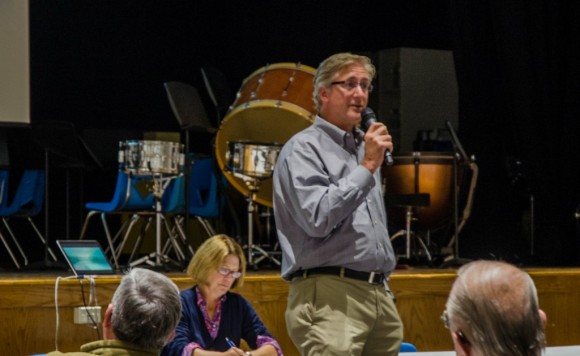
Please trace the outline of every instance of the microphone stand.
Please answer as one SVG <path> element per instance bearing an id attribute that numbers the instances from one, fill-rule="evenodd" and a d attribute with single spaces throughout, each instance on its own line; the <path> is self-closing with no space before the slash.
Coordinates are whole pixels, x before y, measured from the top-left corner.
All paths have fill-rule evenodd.
<path id="1" fill-rule="evenodd" d="M 478 168 L 475 162 L 475 156 L 468 157 L 450 121 L 446 121 L 446 125 L 450 133 L 455 152 L 454 153 L 455 157 L 453 167 L 453 177 L 454 191 L 453 195 L 454 199 L 454 211 L 453 216 L 454 230 L 454 234 L 447 247 L 451 247 L 454 243 L 454 256 L 450 259 L 446 259 L 441 268 L 452 266 L 462 265 L 470 261 L 460 257 L 459 244 L 459 240 L 458 235 L 466 222 L 470 214 L 473 200 L 473 195 L 475 188 L 478 175 Z M 459 222 L 458 211 L 459 211 L 458 192 L 458 179 L 457 175 L 458 167 L 458 160 L 461 159 L 472 171 L 472 177 L 468 197 L 461 222 Z"/>

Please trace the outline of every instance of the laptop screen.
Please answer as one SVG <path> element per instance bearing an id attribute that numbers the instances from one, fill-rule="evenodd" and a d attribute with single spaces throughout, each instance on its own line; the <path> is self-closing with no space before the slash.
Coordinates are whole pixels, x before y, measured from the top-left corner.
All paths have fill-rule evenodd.
<path id="1" fill-rule="evenodd" d="M 106 275 L 115 274 L 114 270 L 108 261 L 98 241 L 94 240 L 57 240 L 57 243 L 71 269 L 76 276 L 91 275 Z"/>

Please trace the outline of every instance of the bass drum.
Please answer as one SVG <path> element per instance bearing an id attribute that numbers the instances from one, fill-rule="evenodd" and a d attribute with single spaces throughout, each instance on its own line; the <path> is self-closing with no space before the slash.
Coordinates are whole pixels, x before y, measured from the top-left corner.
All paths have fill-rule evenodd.
<path id="1" fill-rule="evenodd" d="M 452 153 L 423 152 L 414 152 L 393 156 L 394 164 L 390 166 L 383 165 L 382 172 L 386 196 L 390 195 L 428 193 L 430 197 L 430 205 L 425 207 L 418 207 L 414 209 L 414 216 L 417 220 L 412 223 L 422 228 L 433 229 L 452 218 L 453 212 L 453 181 L 454 157 Z M 405 209 L 395 206 L 388 207 L 388 222 L 400 227 L 405 227 Z"/>
<path id="2" fill-rule="evenodd" d="M 216 135 L 215 146 L 217 162 L 229 182 L 240 192 L 245 196 L 249 196 L 249 189 L 242 178 L 227 169 L 230 148 L 232 142 L 266 142 L 281 146 L 296 133 L 311 125 L 316 114 L 312 98 L 315 69 L 305 65 L 290 63 L 279 63 L 266 66 L 256 71 L 244 80 L 231 110 L 223 120 Z M 272 179 L 261 179 L 259 191 L 255 195 L 255 201 L 266 206 L 272 207 Z"/>

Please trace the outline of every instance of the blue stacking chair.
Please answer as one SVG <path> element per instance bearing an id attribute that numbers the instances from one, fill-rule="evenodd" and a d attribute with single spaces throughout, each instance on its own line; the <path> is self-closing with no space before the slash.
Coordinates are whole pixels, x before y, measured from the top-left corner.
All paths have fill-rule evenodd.
<path id="1" fill-rule="evenodd" d="M 11 202 L 8 204 L 8 172 L 3 170 L 0 174 L 1 185 L 0 200 L 0 218 L 3 224 L 3 228 L 8 232 L 23 258 L 25 267 L 28 263 L 28 259 L 11 228 L 8 221 L 13 218 L 23 218 L 28 221 L 43 244 L 46 244 L 46 240 L 37 227 L 32 218 L 39 214 L 43 207 L 45 187 L 45 172 L 42 170 L 25 170 L 21 178 L 15 194 Z M 20 268 L 18 261 L 11 250 L 3 234 L 0 231 L 0 238 L 7 249 L 16 267 Z M 51 248 L 48 247 L 48 251 L 55 262 L 57 259 Z"/>
<path id="2" fill-rule="evenodd" d="M 85 204 L 85 208 L 89 211 L 85 219 L 79 239 L 83 239 L 91 219 L 96 215 L 100 215 L 103 227 L 107 240 L 109 246 L 107 250 L 110 251 L 115 267 L 119 269 L 118 259 L 123 249 L 124 244 L 132 229 L 139 219 L 138 213 L 152 213 L 155 209 L 155 201 L 152 192 L 149 190 L 145 192 L 138 187 L 151 183 L 152 178 L 149 176 L 136 176 L 119 169 L 115 190 L 112 200 L 108 202 L 89 202 Z M 124 221 L 121 227 L 113 238 L 106 218 L 109 215 L 119 215 L 122 214 L 131 214 L 131 218 Z M 125 233 L 119 247 L 115 249 L 115 243 L 121 235 L 125 230 Z"/>
<path id="3" fill-rule="evenodd" d="M 417 351 L 416 347 L 411 343 L 406 342 L 402 342 L 400 349 L 400 353 L 415 352 Z"/>
<path id="4" fill-rule="evenodd" d="M 220 216 L 220 211 L 223 200 L 218 191 L 218 180 L 213 158 L 201 158 L 193 162 L 190 170 L 189 195 L 189 215 L 195 217 L 202 225 L 209 236 L 215 235 L 215 230 L 212 226 L 209 220 Z M 225 186 L 225 181 L 222 182 Z"/>

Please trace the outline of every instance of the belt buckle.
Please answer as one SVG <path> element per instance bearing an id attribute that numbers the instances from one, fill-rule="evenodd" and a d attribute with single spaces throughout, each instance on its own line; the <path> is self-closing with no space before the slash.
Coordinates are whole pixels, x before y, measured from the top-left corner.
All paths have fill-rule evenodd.
<path id="1" fill-rule="evenodd" d="M 370 284 L 374 284 L 374 278 L 376 273 L 373 271 L 374 272 L 370 272 L 368 280 L 369 285 Z"/>

